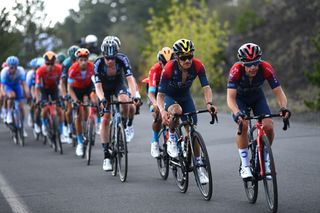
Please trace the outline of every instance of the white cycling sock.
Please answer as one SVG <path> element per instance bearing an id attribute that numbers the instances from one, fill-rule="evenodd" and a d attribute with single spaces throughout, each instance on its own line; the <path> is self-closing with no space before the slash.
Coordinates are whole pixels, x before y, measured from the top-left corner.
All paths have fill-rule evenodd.
<path id="1" fill-rule="evenodd" d="M 243 149 L 239 149 L 239 154 L 241 159 L 242 165 L 242 167 L 249 167 L 250 165 L 249 163 L 248 150 L 247 148 Z"/>
<path id="2" fill-rule="evenodd" d="M 173 132 L 173 133 L 169 131 L 169 137 L 171 141 L 175 141 L 175 132 Z"/>

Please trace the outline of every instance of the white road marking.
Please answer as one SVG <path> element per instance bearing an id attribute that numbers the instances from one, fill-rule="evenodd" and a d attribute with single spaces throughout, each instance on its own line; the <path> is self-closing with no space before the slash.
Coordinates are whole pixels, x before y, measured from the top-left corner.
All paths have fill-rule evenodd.
<path id="1" fill-rule="evenodd" d="M 6 200 L 14 213 L 29 213 L 31 212 L 25 203 L 20 198 L 16 192 L 11 188 L 6 180 L 0 172 L 0 191 L 3 195 Z"/>

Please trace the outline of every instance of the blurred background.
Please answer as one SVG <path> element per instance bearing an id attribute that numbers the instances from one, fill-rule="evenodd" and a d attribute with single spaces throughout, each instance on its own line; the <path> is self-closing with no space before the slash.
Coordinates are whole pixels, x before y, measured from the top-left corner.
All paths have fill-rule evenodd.
<path id="1" fill-rule="evenodd" d="M 237 50 L 243 43 L 252 42 L 261 46 L 263 53 L 262 58 L 272 64 L 282 85 L 289 99 L 289 107 L 295 112 L 320 112 L 320 0 L 214 0 L 74 0 L 70 1 L 20 0 L 9 0 L 1 3 L 0 26 L 0 62 L 4 61 L 10 55 L 15 55 L 19 57 L 25 67 L 30 59 L 41 55 L 47 50 L 53 50 L 58 53 L 65 52 L 73 44 L 81 44 L 86 36 L 90 34 L 96 35 L 98 39 L 98 49 L 104 37 L 108 35 L 117 35 L 121 41 L 121 52 L 128 55 L 138 82 L 146 77 L 151 66 L 155 63 L 158 50 L 165 46 L 171 47 L 174 42 L 181 38 L 191 39 L 195 45 L 195 54 L 205 65 L 214 94 L 215 101 L 222 111 L 227 111 L 225 98 L 226 94 L 226 82 L 230 67 L 237 61 Z M 200 83 L 196 82 L 192 89 L 199 104 L 203 103 L 197 97 L 201 97 L 202 91 L 198 89 Z M 266 85 L 267 96 L 272 95 L 268 85 Z M 272 106 L 276 107 L 276 103 L 269 99 Z M 59 18 L 53 18 L 52 14 Z"/>

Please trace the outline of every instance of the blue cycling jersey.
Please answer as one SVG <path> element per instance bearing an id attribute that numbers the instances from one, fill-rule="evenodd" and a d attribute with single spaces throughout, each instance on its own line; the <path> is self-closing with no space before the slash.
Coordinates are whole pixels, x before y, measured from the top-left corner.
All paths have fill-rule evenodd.
<path id="1" fill-rule="evenodd" d="M 31 69 L 33 70 L 28 71 L 26 77 L 26 82 L 29 88 L 29 89 L 33 86 L 35 85 L 35 70 Z"/>
<path id="2" fill-rule="evenodd" d="M 9 67 L 6 67 L 2 69 L 1 74 L 1 83 L 8 86 L 12 86 L 18 85 L 25 81 L 26 81 L 26 75 L 23 67 L 19 66 L 18 66 L 16 71 L 13 75 L 9 73 Z"/>

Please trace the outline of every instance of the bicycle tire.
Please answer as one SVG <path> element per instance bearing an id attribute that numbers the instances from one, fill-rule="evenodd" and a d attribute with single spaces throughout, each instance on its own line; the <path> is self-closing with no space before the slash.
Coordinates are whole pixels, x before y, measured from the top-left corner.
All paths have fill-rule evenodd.
<path id="1" fill-rule="evenodd" d="M 186 193 L 186 192 L 188 188 L 189 178 L 186 162 L 183 158 L 182 156 L 180 157 L 179 158 L 179 166 L 175 165 L 172 166 L 172 173 L 175 179 L 176 184 L 178 187 L 181 193 Z"/>
<path id="2" fill-rule="evenodd" d="M 61 140 L 60 135 L 61 134 L 59 128 L 60 130 L 59 123 L 60 123 L 58 119 L 59 118 L 55 116 L 54 118 L 55 128 L 56 126 L 55 131 L 55 135 L 57 147 L 58 150 L 61 155 L 63 154 L 63 149 Z"/>
<path id="3" fill-rule="evenodd" d="M 160 155 L 157 159 L 157 162 L 159 173 L 162 179 L 166 180 L 168 178 L 169 170 L 169 156 L 167 152 L 166 137 L 166 132 L 164 131 L 168 131 L 164 128 L 159 132 L 158 139 L 159 137 L 159 145 Z"/>
<path id="4" fill-rule="evenodd" d="M 109 151 L 111 155 L 112 169 L 112 173 L 111 171 L 112 176 L 117 176 L 117 172 L 118 168 L 116 153 L 115 148 L 115 136 L 114 132 L 115 132 L 113 125 L 113 124 L 112 120 L 109 125 Z"/>
<path id="5" fill-rule="evenodd" d="M 92 144 L 94 143 L 95 137 L 95 123 L 94 118 L 91 118 L 89 121 L 88 134 L 86 152 L 87 165 L 90 165 L 91 161 L 91 156 Z"/>
<path id="6" fill-rule="evenodd" d="M 54 120 L 50 119 L 49 118 L 48 128 L 47 126 L 48 130 L 48 135 L 49 141 L 51 144 L 51 146 L 56 153 L 57 151 L 56 135 L 55 134 L 56 130 L 55 130 L 56 128 Z"/>
<path id="7" fill-rule="evenodd" d="M 208 201 L 211 199 L 213 191 L 213 182 L 211 168 L 209 156 L 203 139 L 200 133 L 196 131 L 194 131 L 192 135 L 192 147 L 193 145 L 192 152 L 193 165 L 193 170 L 196 182 L 199 189 L 204 198 Z M 208 179 L 208 183 L 202 184 L 200 181 L 198 170 L 201 167 L 198 167 L 196 158 L 194 154 L 194 150 L 196 149 L 196 144 L 198 144 L 200 149 L 200 156 L 202 160 L 203 165 L 201 165 L 202 171 L 203 172 L 204 172 Z"/>
<path id="8" fill-rule="evenodd" d="M 255 158 L 256 152 L 256 145 L 250 144 L 249 146 L 248 153 L 249 157 L 250 155 L 250 163 L 252 171 L 253 176 L 251 179 L 247 180 L 243 180 L 245 191 L 249 203 L 253 204 L 256 202 L 258 195 L 258 182 L 257 177 L 259 172 L 256 167 L 256 165 L 260 165 L 254 160 L 259 158 Z"/>
<path id="9" fill-rule="evenodd" d="M 270 165 L 271 174 L 266 174 L 265 172 L 265 176 L 263 178 L 264 187 L 265 191 L 266 198 L 268 206 L 271 212 L 277 212 L 278 204 L 278 196 L 277 183 L 275 166 L 274 159 L 272 151 L 271 146 L 267 137 L 262 135 L 261 140 L 262 144 L 264 144 L 266 150 L 269 155 Z M 263 168 L 265 171 L 265 165 L 263 162 Z M 271 176 L 271 178 L 267 177 Z"/>
<path id="10" fill-rule="evenodd" d="M 18 137 L 19 145 L 23 147 L 25 143 L 23 131 L 23 128 L 19 127 L 17 130 Z"/>
<path id="11" fill-rule="evenodd" d="M 128 155 L 126 138 L 125 131 L 123 126 L 121 123 L 118 125 L 117 132 L 117 143 L 116 141 L 117 149 L 117 155 L 118 169 L 120 180 L 123 182 L 125 182 L 127 177 L 128 165 Z"/>

